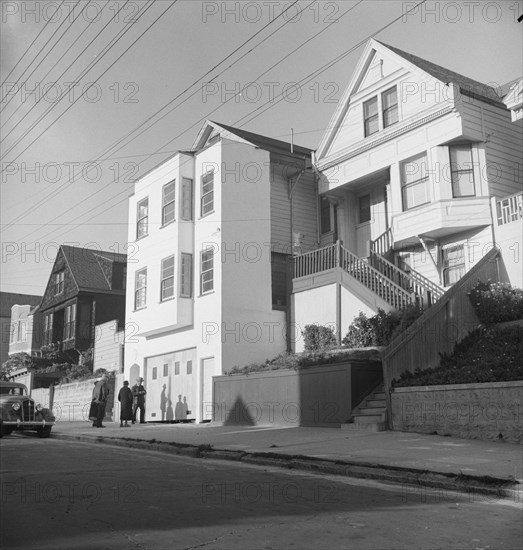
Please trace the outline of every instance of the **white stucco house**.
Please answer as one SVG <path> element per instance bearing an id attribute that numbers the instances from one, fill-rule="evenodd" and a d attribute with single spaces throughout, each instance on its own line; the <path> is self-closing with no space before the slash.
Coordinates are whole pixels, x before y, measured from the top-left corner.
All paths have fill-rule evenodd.
<path id="1" fill-rule="evenodd" d="M 300 325 L 313 321 L 334 324 L 342 338 L 358 310 L 372 315 L 378 307 L 388 310 L 416 302 L 427 308 L 468 271 L 494 246 L 502 248 L 504 280 L 522 287 L 521 249 L 522 187 L 521 154 L 523 147 L 522 125 L 512 121 L 511 114 L 496 89 L 375 40 L 369 40 L 354 73 L 315 154 L 314 166 L 318 177 L 321 206 L 321 248 L 296 257 L 292 301 L 294 321 Z M 519 89 L 516 83 L 511 90 L 512 98 Z"/>
<path id="2" fill-rule="evenodd" d="M 124 376 L 133 385 L 136 377 L 143 376 L 147 390 L 146 421 L 182 419 L 209 420 L 212 415 L 212 376 L 223 374 L 233 367 L 271 358 L 289 348 L 289 301 L 292 264 L 288 257 L 294 253 L 317 248 L 319 243 L 316 180 L 312 169 L 311 150 L 208 121 L 203 126 L 191 150 L 179 152 L 137 181 L 129 207 L 129 243 Z"/>

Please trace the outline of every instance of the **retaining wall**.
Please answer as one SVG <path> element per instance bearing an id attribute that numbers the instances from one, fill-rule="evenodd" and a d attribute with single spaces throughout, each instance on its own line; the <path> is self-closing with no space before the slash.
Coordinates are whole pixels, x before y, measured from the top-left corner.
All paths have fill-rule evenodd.
<path id="1" fill-rule="evenodd" d="M 213 423 L 223 425 L 261 425 L 338 427 L 349 420 L 352 410 L 371 389 L 379 383 L 382 378 L 381 362 L 369 361 L 367 362 L 350 362 L 308 367 L 297 370 L 277 370 L 238 375 L 213 377 Z"/>
<path id="2" fill-rule="evenodd" d="M 431 433 L 476 439 L 501 439 L 513 442 L 523 442 L 523 411 L 522 407 L 523 381 L 465 384 L 396 388 L 391 391 L 392 425 L 394 430 L 410 432 Z"/>

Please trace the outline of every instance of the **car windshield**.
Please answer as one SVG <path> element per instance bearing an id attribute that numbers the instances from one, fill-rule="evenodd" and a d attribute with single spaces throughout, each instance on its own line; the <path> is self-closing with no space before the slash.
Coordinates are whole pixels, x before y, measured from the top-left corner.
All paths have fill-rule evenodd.
<path id="1" fill-rule="evenodd" d="M 2 386 L 1 388 L 0 386 L 0 394 L 3 395 L 12 395 L 23 396 L 27 395 L 26 388 L 24 387 L 6 387 Z"/>

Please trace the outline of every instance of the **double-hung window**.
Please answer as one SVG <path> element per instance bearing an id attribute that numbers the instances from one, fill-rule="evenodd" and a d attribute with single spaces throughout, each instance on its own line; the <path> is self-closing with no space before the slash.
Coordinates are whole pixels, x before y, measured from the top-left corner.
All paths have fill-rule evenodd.
<path id="1" fill-rule="evenodd" d="M 146 198 L 137 203 L 137 224 L 136 235 L 137 239 L 144 237 L 148 234 L 148 198 Z"/>
<path id="2" fill-rule="evenodd" d="M 214 174 L 211 170 L 202 176 L 201 181 L 201 215 L 202 217 L 208 214 L 214 210 Z"/>
<path id="3" fill-rule="evenodd" d="M 173 181 L 163 186 L 162 191 L 162 227 L 174 221 L 175 219 L 175 179 Z"/>
<path id="4" fill-rule="evenodd" d="M 402 163 L 402 188 L 403 210 L 405 211 L 430 202 L 429 183 L 427 164 L 427 154 L 424 153 Z"/>
<path id="5" fill-rule="evenodd" d="M 201 264 L 200 287 L 200 293 L 204 294 L 213 290 L 214 286 L 214 248 L 209 248 L 201 252 Z"/>
<path id="6" fill-rule="evenodd" d="M 65 340 L 74 338 L 75 334 L 76 314 L 76 304 L 72 304 L 67 306 L 65 310 L 64 329 L 64 338 Z"/>
<path id="7" fill-rule="evenodd" d="M 399 118 L 398 103 L 397 87 L 395 86 L 372 98 L 363 103 L 364 123 L 364 136 L 367 137 L 398 122 Z M 381 124 L 380 121 L 380 111 L 381 113 Z"/>
<path id="8" fill-rule="evenodd" d="M 162 260 L 161 270 L 162 274 L 161 283 L 161 301 L 164 301 L 174 297 L 174 255 L 169 257 Z"/>
<path id="9" fill-rule="evenodd" d="M 321 231 L 322 234 L 328 233 L 332 230 L 331 217 L 331 205 L 327 197 L 322 196 L 320 199 L 320 209 Z"/>
<path id="10" fill-rule="evenodd" d="M 188 178 L 182 178 L 182 194 L 181 198 L 182 206 L 181 218 L 185 221 L 193 221 L 193 180 Z"/>
<path id="11" fill-rule="evenodd" d="M 135 277 L 135 309 L 137 310 L 146 307 L 147 278 L 147 267 L 136 272 Z"/>
<path id="12" fill-rule="evenodd" d="M 365 137 L 369 136 L 379 131 L 379 123 L 378 106 L 378 102 L 377 97 L 374 97 L 369 100 L 363 103 L 364 117 L 364 133 Z"/>
<path id="13" fill-rule="evenodd" d="M 369 193 L 365 195 L 358 198 L 358 223 L 365 223 L 371 221 L 371 197 Z"/>
<path id="14" fill-rule="evenodd" d="M 470 144 L 464 145 L 456 145 L 450 147 L 450 161 L 452 188 L 454 198 L 475 196 L 475 188 L 472 155 L 472 150 Z"/>
<path id="15" fill-rule="evenodd" d="M 54 294 L 57 295 L 63 292 L 64 290 L 65 271 L 61 271 L 57 273 L 55 273 L 54 288 Z"/>
<path id="16" fill-rule="evenodd" d="M 192 254 L 186 253 L 182 253 L 181 256 L 180 283 L 180 297 L 188 298 L 192 297 Z"/>
<path id="17" fill-rule="evenodd" d="M 395 86 L 389 89 L 382 93 L 382 112 L 383 128 L 387 128 L 393 124 L 398 122 L 398 109 L 397 90 Z"/>
<path id="18" fill-rule="evenodd" d="M 49 313 L 45 315 L 44 334 L 44 342 L 47 346 L 48 345 L 52 343 L 53 333 L 53 329 L 54 315 L 53 313 Z"/>
<path id="19" fill-rule="evenodd" d="M 442 250 L 443 270 L 443 274 L 444 286 L 448 286 L 457 282 L 465 273 L 465 264 L 464 245 L 452 245 Z"/>

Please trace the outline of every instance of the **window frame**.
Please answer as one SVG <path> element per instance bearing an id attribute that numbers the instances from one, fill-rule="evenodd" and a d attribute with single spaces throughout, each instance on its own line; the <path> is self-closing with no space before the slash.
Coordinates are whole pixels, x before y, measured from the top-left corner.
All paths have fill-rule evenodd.
<path id="1" fill-rule="evenodd" d="M 176 178 L 162 187 L 162 227 L 163 227 L 172 223 L 176 220 Z M 172 186 L 172 200 L 166 201 L 166 192 L 170 186 Z M 170 207 L 172 204 L 172 214 L 172 219 L 166 220 L 166 209 Z"/>
<path id="2" fill-rule="evenodd" d="M 135 272 L 135 277 L 134 300 L 134 311 L 140 310 L 145 308 L 147 304 L 147 267 L 145 267 L 140 269 Z M 138 283 L 142 274 L 145 274 L 143 286 L 138 287 Z M 143 303 L 138 304 L 138 298 L 140 293 L 143 294 Z"/>
<path id="3" fill-rule="evenodd" d="M 175 256 L 171 255 L 161 260 L 161 273 L 160 296 L 160 302 L 168 301 L 175 298 Z M 167 296 L 164 295 L 165 291 L 166 284 L 170 279 L 172 283 L 171 286 L 171 295 Z M 164 265 L 167 261 L 172 261 L 172 266 L 168 266 Z M 166 273 L 166 270 L 170 270 Z"/>
<path id="4" fill-rule="evenodd" d="M 446 247 L 443 247 L 441 251 L 442 257 L 442 273 L 443 285 L 446 287 L 453 285 L 461 279 L 466 272 L 466 266 L 465 249 L 464 244 L 453 244 Z M 454 263 L 451 262 L 454 260 L 448 257 L 449 251 L 459 251 L 460 255 Z M 453 274 L 456 272 L 460 272 L 457 278 L 449 277 L 449 274 Z"/>
<path id="5" fill-rule="evenodd" d="M 194 217 L 194 180 L 190 178 L 182 177 L 181 202 L 181 219 L 185 221 L 193 221 Z"/>
<path id="6" fill-rule="evenodd" d="M 190 253 L 181 253 L 180 266 L 179 294 L 180 298 L 192 298 L 193 290 L 193 255 Z M 189 273 L 186 273 L 186 269 L 187 265 Z"/>
<path id="7" fill-rule="evenodd" d="M 209 247 L 200 252 L 200 295 L 205 295 L 214 291 L 214 248 Z M 211 278 L 207 280 L 204 280 L 206 274 L 211 273 Z M 210 282 L 211 286 L 210 288 L 204 289 L 205 284 L 208 284 Z M 207 264 L 207 269 L 204 270 L 204 263 L 210 264 L 210 269 Z M 208 257 L 209 253 L 211 257 Z M 207 256 L 207 259 L 203 257 Z"/>
<path id="8" fill-rule="evenodd" d="M 452 194 L 453 198 L 468 198 L 477 196 L 476 195 L 473 157 L 472 148 L 472 144 L 457 144 L 453 145 L 449 145 L 449 154 L 450 166 L 451 180 Z M 464 150 L 466 149 L 469 154 L 469 159 L 470 168 L 461 168 L 458 163 L 453 162 L 453 152 L 459 149 Z M 459 186 L 460 180 L 465 174 L 469 175 L 468 183 L 472 185 L 472 194 L 457 194 L 455 185 Z M 454 170 L 454 166 L 458 166 L 458 169 Z M 456 174 L 458 177 L 456 180 Z"/>
<path id="9" fill-rule="evenodd" d="M 148 221 L 149 201 L 149 197 L 145 197 L 145 198 L 137 202 L 137 208 L 136 234 L 136 240 L 146 237 L 148 234 Z M 143 215 L 140 214 L 140 209 L 145 202 L 145 214 Z"/>
<path id="10" fill-rule="evenodd" d="M 370 223 L 372 220 L 372 204 L 371 193 L 366 194 L 357 197 L 358 203 L 358 226 L 366 223 Z M 365 206 L 365 210 L 362 210 L 362 200 L 368 198 L 368 206 Z M 367 211 L 368 208 L 368 218 L 362 219 L 362 212 Z"/>
<path id="11" fill-rule="evenodd" d="M 426 150 L 424 152 L 409 158 L 400 163 L 401 171 L 401 185 L 402 201 L 403 213 L 425 205 L 431 203 L 430 182 L 428 163 L 428 154 Z M 425 175 L 422 177 L 407 183 L 405 180 L 405 167 L 414 161 L 425 158 Z M 425 186 L 427 201 L 409 206 L 406 203 L 406 190 L 423 184 Z M 419 166 L 423 164 L 421 162 Z"/>
<path id="12" fill-rule="evenodd" d="M 65 284 L 65 270 L 61 270 L 61 271 L 55 273 L 54 276 L 55 280 L 54 281 L 54 295 L 56 296 L 63 293 L 64 292 Z"/>
<path id="13" fill-rule="evenodd" d="M 381 93 L 381 101 L 382 123 L 383 129 L 387 128 L 399 122 L 399 108 L 398 99 L 397 86 L 393 86 Z M 386 95 L 391 93 L 392 91 L 395 95 L 395 103 L 385 108 L 385 103 L 384 99 Z M 392 122 L 386 123 L 386 115 L 395 109 L 396 118 Z"/>
<path id="14" fill-rule="evenodd" d="M 320 196 L 320 230 L 322 235 L 323 235 L 333 232 L 332 221 L 332 206 L 328 198 L 324 196 Z M 328 216 L 324 216 L 326 212 L 328 212 Z M 328 222 L 328 230 L 327 227 L 327 220 Z"/>
<path id="15" fill-rule="evenodd" d="M 64 340 L 74 339 L 75 335 L 76 315 L 76 303 L 73 303 L 66 306 L 64 314 Z"/>
<path id="16" fill-rule="evenodd" d="M 202 218 L 214 212 L 214 172 L 212 169 L 201 175 L 201 186 L 200 215 Z M 210 184 L 210 189 L 205 190 L 205 186 L 209 186 Z M 205 179 L 210 177 L 212 178 L 210 181 Z M 210 201 L 206 202 L 209 198 L 210 196 Z"/>
<path id="17" fill-rule="evenodd" d="M 378 97 L 374 96 L 369 99 L 363 102 L 364 133 L 364 138 L 369 137 L 379 132 L 380 130 L 379 114 Z M 369 107 L 371 104 L 375 104 L 375 113 L 371 114 L 368 113 Z M 371 123 L 375 123 L 373 122 L 377 122 L 377 126 L 374 131 L 370 131 L 369 127 Z"/>

